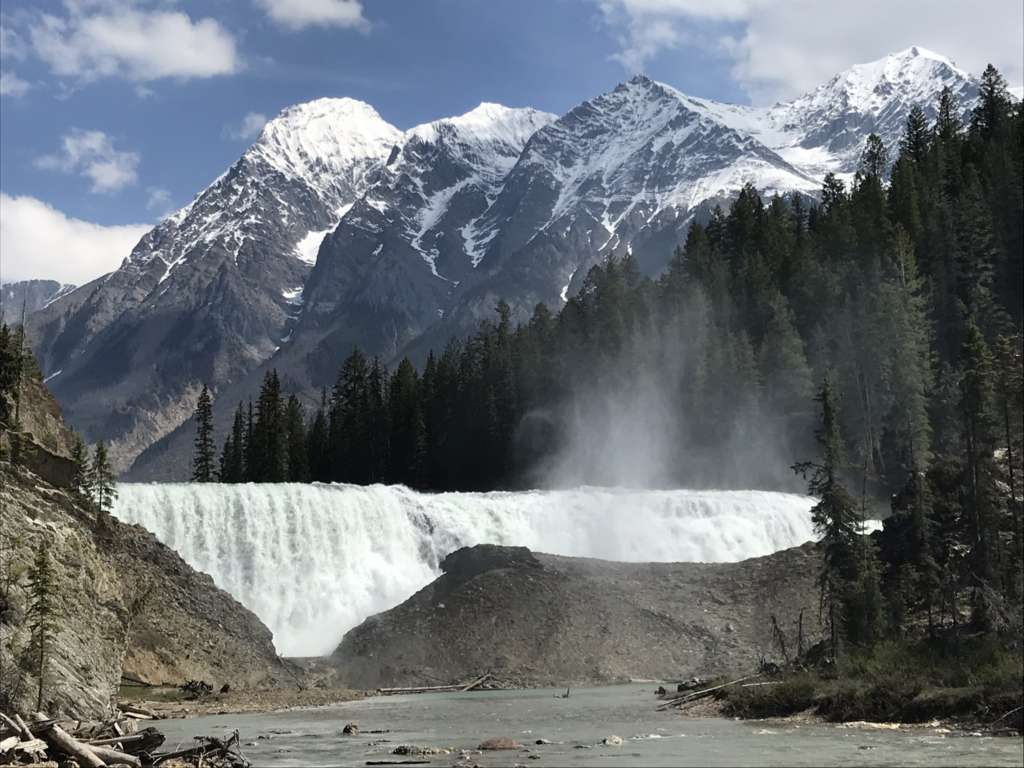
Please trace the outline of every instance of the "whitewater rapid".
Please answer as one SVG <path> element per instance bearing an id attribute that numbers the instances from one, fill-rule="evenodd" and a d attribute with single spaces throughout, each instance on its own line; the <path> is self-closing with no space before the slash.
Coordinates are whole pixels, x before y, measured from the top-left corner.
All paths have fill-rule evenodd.
<path id="1" fill-rule="evenodd" d="M 120 484 L 114 514 L 125 522 L 141 524 L 258 615 L 272 631 L 278 652 L 289 657 L 330 654 L 346 631 L 370 615 L 397 605 L 439 575 L 439 562 L 457 547 L 482 543 L 521 545 L 546 553 L 624 561 L 685 561 L 728 562 L 767 554 L 812 540 L 811 497 L 759 491 L 634 490 L 595 488 L 549 491 L 423 494 L 401 486 L 363 486 L 316 484 Z"/>

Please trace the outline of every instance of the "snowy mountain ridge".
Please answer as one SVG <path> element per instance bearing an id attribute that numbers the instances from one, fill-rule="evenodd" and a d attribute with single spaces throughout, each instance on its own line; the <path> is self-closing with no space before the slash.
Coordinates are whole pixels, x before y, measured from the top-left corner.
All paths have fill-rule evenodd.
<path id="1" fill-rule="evenodd" d="M 348 98 L 321 98 L 284 109 L 230 168 L 187 205 L 148 232 L 116 271 L 54 301 L 31 317 L 30 327 L 44 371 L 63 371 L 52 385 L 72 423 L 91 439 L 107 439 L 122 467 L 187 420 L 202 382 L 221 392 L 245 391 L 268 365 L 288 371 L 295 387 L 312 389 L 328 382 L 336 365 L 355 344 L 390 361 L 407 354 L 417 357 L 492 316 L 497 299 L 507 299 L 517 320 L 526 317 L 538 301 L 557 308 L 579 288 L 590 266 L 611 255 L 633 254 L 644 273 L 658 275 L 691 224 L 750 182 L 764 194 L 795 192 L 813 197 L 827 172 L 852 177 L 865 139 L 873 131 L 894 149 L 910 108 L 918 102 L 932 119 L 940 90 L 949 86 L 966 112 L 977 97 L 977 81 L 940 55 L 915 47 L 867 64 L 856 65 L 798 99 L 768 107 L 731 105 L 691 96 L 640 75 L 559 115 L 484 102 L 466 113 L 399 131 L 366 103 Z"/>

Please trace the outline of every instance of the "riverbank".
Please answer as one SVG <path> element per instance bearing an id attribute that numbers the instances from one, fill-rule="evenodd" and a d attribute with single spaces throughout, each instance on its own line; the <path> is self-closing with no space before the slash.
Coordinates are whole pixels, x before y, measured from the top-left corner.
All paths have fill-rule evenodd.
<path id="1" fill-rule="evenodd" d="M 820 669 L 797 669 L 760 677 L 754 682 L 724 686 L 706 697 L 684 704 L 679 711 L 688 716 L 721 716 L 745 719 L 770 719 L 791 718 L 831 723 L 879 723 L 891 728 L 925 725 L 959 731 L 1018 736 L 1024 727 L 1024 691 L 1021 684 L 1022 658 L 1020 648 L 1002 638 L 978 636 L 949 640 L 888 642 L 877 647 L 869 654 L 852 654 L 838 665 Z"/>
<path id="2" fill-rule="evenodd" d="M 140 688 L 126 686 L 121 689 L 118 704 L 131 705 L 149 710 L 161 718 L 174 719 L 219 715 L 250 713 L 271 713 L 335 705 L 372 696 L 372 692 L 341 688 L 319 688 L 291 689 L 283 688 L 230 691 L 226 693 L 212 693 L 200 698 L 189 698 L 177 688 L 165 687 L 154 687 Z"/>

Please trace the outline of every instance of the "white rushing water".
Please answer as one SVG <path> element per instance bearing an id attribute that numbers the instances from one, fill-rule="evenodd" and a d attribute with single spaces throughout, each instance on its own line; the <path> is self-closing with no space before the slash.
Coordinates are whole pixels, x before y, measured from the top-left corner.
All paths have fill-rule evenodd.
<path id="1" fill-rule="evenodd" d="M 114 514 L 123 521 L 141 524 L 255 613 L 271 628 L 279 653 L 294 656 L 331 653 L 345 631 L 372 614 L 393 607 L 436 578 L 443 557 L 460 546 L 484 543 L 523 545 L 540 552 L 624 561 L 689 561 L 726 562 L 761 556 L 813 539 L 809 510 L 814 500 L 801 495 L 756 491 L 633 490 L 596 488 L 550 491 L 422 494 L 401 486 L 363 486 L 311 484 L 120 484 Z"/>

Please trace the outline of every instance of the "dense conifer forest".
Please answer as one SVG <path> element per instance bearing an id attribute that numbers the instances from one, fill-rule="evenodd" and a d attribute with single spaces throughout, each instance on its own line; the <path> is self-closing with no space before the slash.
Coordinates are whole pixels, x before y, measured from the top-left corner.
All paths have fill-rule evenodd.
<path id="1" fill-rule="evenodd" d="M 198 412 L 197 479 L 230 482 L 332 481 L 401 483 L 432 490 L 485 490 L 554 481 L 605 484 L 619 480 L 708 486 L 805 488 L 821 500 L 813 512 L 827 551 L 821 592 L 834 639 L 869 645 L 884 631 L 898 633 L 910 614 L 926 615 L 929 628 L 960 619 L 966 606 L 976 624 L 993 629 L 1011 624 L 1021 602 L 1022 298 L 1024 115 L 994 68 L 985 71 L 981 99 L 966 126 L 949 91 L 943 93 L 934 126 L 919 107 L 912 111 L 895 158 L 872 135 L 851 185 L 829 174 L 817 202 L 796 196 L 764 199 L 750 186 L 726 210 L 717 209 L 706 223 L 694 223 L 666 272 L 655 281 L 641 276 L 632 258 L 610 259 L 590 271 L 581 290 L 556 313 L 539 304 L 528 321 L 514 326 L 506 303 L 474 334 L 429 355 L 421 371 L 406 358 L 392 371 L 356 350 L 342 363 L 335 384 L 313 408 L 285 393 L 277 371 L 268 372 L 256 401 L 239 404 L 214 474 L 208 397 Z M 879 501 L 893 512 L 876 544 L 858 535 L 862 519 Z M 629 466 L 643 470 L 632 476 L 615 473 Z"/>

